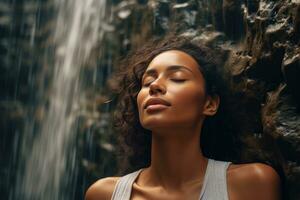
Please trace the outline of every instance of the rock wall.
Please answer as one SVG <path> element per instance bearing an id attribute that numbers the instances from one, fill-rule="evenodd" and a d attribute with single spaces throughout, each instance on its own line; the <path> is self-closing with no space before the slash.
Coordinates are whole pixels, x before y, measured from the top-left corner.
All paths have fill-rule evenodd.
<path id="1" fill-rule="evenodd" d="M 208 45 L 219 46 L 228 52 L 229 56 L 226 62 L 226 66 L 232 77 L 234 89 L 240 98 L 249 106 L 245 110 L 246 114 L 252 116 L 253 134 L 273 137 L 287 163 L 286 167 L 287 187 L 290 199 L 300 199 L 300 194 L 297 190 L 300 185 L 299 175 L 300 157 L 299 147 L 300 137 L 299 108 L 300 98 L 299 86 L 300 66 L 300 49 L 299 45 L 300 39 L 299 23 L 300 19 L 300 2 L 295 0 L 281 0 L 277 1 L 267 0 L 236 1 L 232 0 L 203 0 L 199 1 L 193 0 L 182 0 L 172 1 L 164 0 L 156 1 L 114 1 L 112 13 L 114 17 L 112 23 L 116 28 L 113 38 L 118 38 L 117 43 L 121 44 L 119 53 L 115 54 L 123 55 L 127 53 L 129 49 L 134 49 L 140 46 L 152 36 L 162 36 L 172 31 L 181 34 L 193 35 Z"/>

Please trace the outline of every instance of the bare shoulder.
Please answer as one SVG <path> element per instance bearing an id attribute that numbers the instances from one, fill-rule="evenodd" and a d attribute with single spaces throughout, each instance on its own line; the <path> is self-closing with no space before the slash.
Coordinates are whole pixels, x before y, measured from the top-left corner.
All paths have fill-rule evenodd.
<path id="1" fill-rule="evenodd" d="M 106 177 L 108 178 L 103 178 L 97 181 L 88 188 L 85 195 L 85 200 L 110 200 L 116 184 L 120 177 Z"/>
<path id="2" fill-rule="evenodd" d="M 265 164 L 257 163 L 253 163 L 249 164 L 230 165 L 230 166 L 227 172 L 227 177 L 229 195 L 240 198 L 231 198 L 233 199 L 246 198 L 259 200 L 262 199 L 267 200 L 271 200 L 280 199 L 280 178 L 277 172 L 270 166 Z"/>

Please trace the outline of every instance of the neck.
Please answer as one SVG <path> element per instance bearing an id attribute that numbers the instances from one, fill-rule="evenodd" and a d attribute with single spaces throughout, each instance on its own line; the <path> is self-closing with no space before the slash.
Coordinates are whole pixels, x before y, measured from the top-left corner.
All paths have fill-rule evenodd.
<path id="1" fill-rule="evenodd" d="M 190 184 L 198 183 L 203 181 L 204 176 L 207 163 L 207 159 L 203 155 L 200 148 L 200 129 L 191 130 L 183 129 L 179 129 L 174 130 L 168 129 L 168 131 L 153 131 L 152 134 L 151 161 L 151 165 L 149 168 L 149 184 L 151 183 L 154 185 L 162 185 L 164 188 L 175 189 L 177 190 L 181 188 L 186 187 Z"/>

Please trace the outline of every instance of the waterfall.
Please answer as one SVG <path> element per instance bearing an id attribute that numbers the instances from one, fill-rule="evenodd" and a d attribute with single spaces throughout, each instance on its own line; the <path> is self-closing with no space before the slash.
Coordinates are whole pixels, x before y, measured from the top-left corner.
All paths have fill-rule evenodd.
<path id="1" fill-rule="evenodd" d="M 58 12 L 53 37 L 52 37 L 55 48 L 55 56 L 53 76 L 50 84 L 49 93 L 49 98 L 45 109 L 46 111 L 40 129 L 33 137 L 31 132 L 24 136 L 22 148 L 27 152 L 22 152 L 24 158 L 23 169 L 20 169 L 15 190 L 16 199 L 22 199 L 39 200 L 74 199 L 75 191 L 74 182 L 76 182 L 77 168 L 76 153 L 76 117 L 80 110 L 80 106 L 79 101 L 84 94 L 80 86 L 80 75 L 83 67 L 87 62 L 93 49 L 100 44 L 104 33 L 101 26 L 105 16 L 106 0 L 55 0 L 55 6 Z"/>

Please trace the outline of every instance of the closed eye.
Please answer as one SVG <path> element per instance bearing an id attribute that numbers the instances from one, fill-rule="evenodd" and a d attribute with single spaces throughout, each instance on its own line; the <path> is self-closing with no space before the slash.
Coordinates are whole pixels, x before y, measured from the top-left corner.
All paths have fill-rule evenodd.
<path id="1" fill-rule="evenodd" d="M 182 83 L 188 80 L 184 79 L 177 79 L 171 78 L 170 80 L 177 83 Z M 150 81 L 148 81 L 143 84 L 142 83 L 142 87 L 149 87 L 154 80 Z"/>
<path id="2" fill-rule="evenodd" d="M 146 87 L 151 86 L 149 85 L 153 82 L 151 81 L 146 83 L 145 83 L 141 86 Z"/>
<path id="3" fill-rule="evenodd" d="M 185 82 L 187 80 L 185 79 L 170 79 L 174 82 Z"/>

